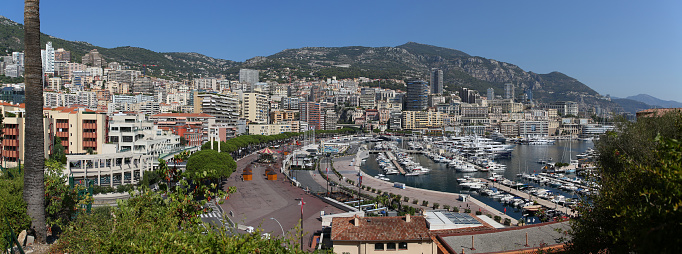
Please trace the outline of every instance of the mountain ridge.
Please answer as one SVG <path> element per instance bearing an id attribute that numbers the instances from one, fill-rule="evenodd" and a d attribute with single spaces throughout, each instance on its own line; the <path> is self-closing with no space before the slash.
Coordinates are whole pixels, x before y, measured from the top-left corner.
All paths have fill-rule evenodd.
<path id="1" fill-rule="evenodd" d="M 176 78 L 189 78 L 225 75 L 231 78 L 237 78 L 240 68 L 251 68 L 261 70 L 261 81 L 287 82 L 291 78 L 302 79 L 347 78 L 366 77 L 376 79 L 428 79 L 428 73 L 433 67 L 443 70 L 446 90 L 454 91 L 463 86 L 477 91 L 484 96 L 487 88 L 493 88 L 497 94 L 504 94 L 504 83 L 512 83 L 515 87 L 515 98 L 522 98 L 525 90 L 532 89 L 534 102 L 549 102 L 561 100 L 579 102 L 583 110 L 589 110 L 591 106 L 598 105 L 603 108 L 616 108 L 615 104 L 603 99 L 597 92 L 574 78 L 557 71 L 545 74 L 540 74 L 524 70 L 513 64 L 477 56 L 473 56 L 458 50 L 412 42 L 393 47 L 370 47 L 360 46 L 338 47 L 306 47 L 295 49 L 286 49 L 272 55 L 254 57 L 242 62 L 214 58 L 196 53 L 166 52 L 155 52 L 147 49 L 131 46 L 111 48 L 98 47 L 86 42 L 72 42 L 42 33 L 41 44 L 53 41 L 53 48 L 63 48 L 72 52 L 72 62 L 80 62 L 81 56 L 93 49 L 97 49 L 108 62 L 115 61 L 139 68 L 142 64 L 159 66 L 146 68 L 149 75 Z M 11 51 L 22 51 L 23 26 L 6 18 L 0 18 L 0 50 Z"/>

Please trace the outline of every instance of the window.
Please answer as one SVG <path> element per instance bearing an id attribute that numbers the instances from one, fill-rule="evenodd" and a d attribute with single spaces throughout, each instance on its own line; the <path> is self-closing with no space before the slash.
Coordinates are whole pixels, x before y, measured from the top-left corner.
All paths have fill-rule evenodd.
<path id="1" fill-rule="evenodd" d="M 386 246 L 386 250 L 396 250 L 396 243 L 387 243 Z"/>
<path id="2" fill-rule="evenodd" d="M 382 243 L 375 243 L 375 250 L 384 250 L 384 244 Z"/>
<path id="3" fill-rule="evenodd" d="M 406 242 L 401 242 L 398 244 L 398 248 L 401 250 L 407 250 L 408 248 L 408 246 Z"/>

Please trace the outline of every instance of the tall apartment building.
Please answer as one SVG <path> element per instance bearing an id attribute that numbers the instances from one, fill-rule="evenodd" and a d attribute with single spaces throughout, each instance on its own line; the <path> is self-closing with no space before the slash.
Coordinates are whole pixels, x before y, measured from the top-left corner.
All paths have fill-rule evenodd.
<path id="1" fill-rule="evenodd" d="M 487 97 L 486 95 L 488 101 L 494 100 L 495 98 L 494 88 L 489 88 L 487 90 L 487 95 L 486 93 Z"/>
<path id="2" fill-rule="evenodd" d="M 108 116 L 102 112 L 97 112 L 83 108 L 75 107 L 68 108 L 57 108 L 43 111 L 49 120 L 54 122 L 52 132 L 61 139 L 62 145 L 67 153 L 84 153 L 90 151 L 101 153 L 108 133 Z"/>
<path id="3" fill-rule="evenodd" d="M 434 94 L 442 94 L 444 90 L 443 87 L 443 71 L 435 68 L 431 70 L 430 75 L 430 79 L 431 93 Z"/>
<path id="4" fill-rule="evenodd" d="M 428 96 L 430 89 L 427 83 L 421 80 L 417 80 L 413 81 L 408 81 L 407 83 L 406 110 L 411 111 L 418 111 L 426 109 L 428 104 Z"/>
<path id="5" fill-rule="evenodd" d="M 313 102 L 303 102 L 299 104 L 300 106 L 300 120 L 307 122 L 309 126 L 313 127 L 317 130 L 324 130 L 324 120 L 325 115 L 323 110 L 323 106 L 319 103 Z"/>
<path id="6" fill-rule="evenodd" d="M 204 113 L 215 117 L 216 124 L 227 129 L 227 137 L 234 137 L 239 118 L 239 101 L 236 94 L 227 94 L 199 93 L 195 91 L 194 94 L 194 113 Z"/>
<path id="7" fill-rule="evenodd" d="M 259 82 L 259 72 L 258 70 L 246 69 L 240 69 L 239 76 L 239 82 L 242 83 L 248 84 L 250 85 Z"/>
<path id="8" fill-rule="evenodd" d="M 361 91 L 359 104 L 361 108 L 368 109 L 372 109 L 376 108 L 376 93 L 374 88 L 362 88 Z"/>
<path id="9" fill-rule="evenodd" d="M 248 121 L 252 123 L 261 124 L 268 124 L 269 106 L 268 95 L 263 94 L 259 93 L 243 93 L 242 106 L 243 113 L 243 117 Z"/>
<path id="10" fill-rule="evenodd" d="M 54 73 L 55 71 L 55 51 L 53 47 L 52 46 L 52 42 L 48 42 L 46 45 L 46 49 L 45 50 L 41 50 L 41 54 L 43 70 L 44 73 Z"/>
<path id="11" fill-rule="evenodd" d="M 506 83 L 504 86 L 505 92 L 505 99 L 510 99 L 514 100 L 515 98 L 515 96 L 514 85 L 510 83 Z"/>
<path id="12" fill-rule="evenodd" d="M 213 128 L 215 125 L 215 117 L 204 113 L 164 113 L 160 114 L 149 116 L 149 120 L 153 122 L 160 130 L 169 131 L 174 134 L 184 138 L 188 142 L 188 146 L 199 146 L 205 142 L 208 142 L 209 138 L 209 128 Z"/>

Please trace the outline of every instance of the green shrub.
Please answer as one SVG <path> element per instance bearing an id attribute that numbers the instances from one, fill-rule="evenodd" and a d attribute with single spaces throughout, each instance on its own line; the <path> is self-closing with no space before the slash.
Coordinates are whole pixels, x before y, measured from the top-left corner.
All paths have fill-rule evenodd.
<path id="1" fill-rule="evenodd" d="M 423 202 L 422 200 L 422 206 L 428 206 L 429 202 L 429 201 L 424 200 Z"/>
<path id="2" fill-rule="evenodd" d="M 480 211 L 476 211 L 475 214 L 478 215 L 482 215 L 482 212 Z"/>
<path id="3" fill-rule="evenodd" d="M 457 206 L 453 206 L 453 212 L 455 212 L 459 213 L 459 208 Z"/>
<path id="4" fill-rule="evenodd" d="M 415 198 L 412 202 L 412 204 L 418 204 L 418 200 L 416 199 Z"/>
<path id="5" fill-rule="evenodd" d="M 510 226 L 511 224 L 511 220 L 509 218 L 505 218 L 504 223 L 502 223 L 506 226 Z"/>
<path id="6" fill-rule="evenodd" d="M 443 205 L 443 208 L 448 211 L 449 211 L 451 207 L 448 205 Z"/>
<path id="7" fill-rule="evenodd" d="M 496 222 L 500 222 L 501 218 L 501 217 L 496 215 L 495 217 L 494 215 L 494 219 Z"/>
<path id="8" fill-rule="evenodd" d="M 409 197 L 405 197 L 403 198 L 404 202 L 409 202 L 410 198 Z"/>
<path id="9" fill-rule="evenodd" d="M 464 212 L 467 213 L 471 213 L 471 210 L 468 208 L 466 208 Z"/>
<path id="10" fill-rule="evenodd" d="M 433 203 L 433 209 L 439 209 L 440 208 L 440 204 L 438 203 Z"/>

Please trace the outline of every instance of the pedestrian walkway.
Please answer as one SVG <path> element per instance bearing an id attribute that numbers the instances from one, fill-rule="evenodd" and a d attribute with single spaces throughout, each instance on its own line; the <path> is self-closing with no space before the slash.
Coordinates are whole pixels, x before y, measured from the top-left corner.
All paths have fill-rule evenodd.
<path id="1" fill-rule="evenodd" d="M 218 212 L 212 212 L 208 213 L 205 213 L 200 215 L 201 218 L 220 218 L 222 217 L 220 213 Z"/>

